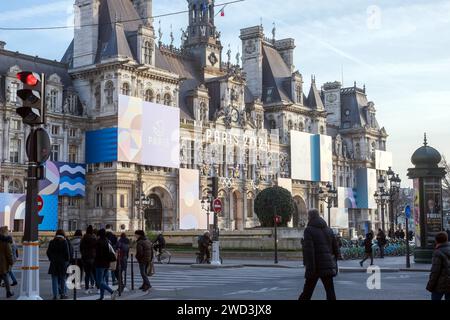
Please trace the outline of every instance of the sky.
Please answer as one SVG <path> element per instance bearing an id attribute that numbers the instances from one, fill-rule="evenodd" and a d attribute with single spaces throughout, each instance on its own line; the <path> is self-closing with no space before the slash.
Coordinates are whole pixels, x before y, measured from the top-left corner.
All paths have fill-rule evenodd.
<path id="1" fill-rule="evenodd" d="M 450 0 L 273 0 L 269 1 L 247 0 L 225 6 L 225 17 L 216 16 L 216 24 L 222 35 L 222 41 L 225 53 L 230 45 L 234 57 L 241 48 L 239 37 L 240 29 L 261 24 L 265 27 L 266 36 L 271 37 L 274 22 L 277 38 L 294 38 L 296 42 L 295 66 L 304 75 L 305 89 L 309 87 L 311 75 L 315 75 L 317 85 L 332 81 L 343 81 L 345 86 L 352 86 L 355 80 L 360 88 L 365 84 L 369 100 L 376 104 L 378 122 L 389 132 L 388 149 L 394 153 L 394 169 L 403 179 L 403 187 L 412 185 L 406 176 L 407 168 L 412 166 L 410 159 L 413 152 L 422 145 L 424 132 L 428 135 L 429 144 L 437 149 L 445 156 L 450 159 L 450 30 Z M 22 1 L 0 1 L 0 27 L 20 27 L 73 25 L 73 0 L 22 0 Z M 39 31 L 0 31 L 0 40 L 7 42 L 6 49 L 58 60 L 62 57 L 73 36 L 71 28 L 65 30 Z M 174 34 L 176 47 L 180 44 L 181 29 L 186 27 L 188 18 L 186 14 L 155 19 L 155 29 L 159 29 L 159 20 L 163 33 L 163 42 L 169 43 L 171 26 Z M 187 10 L 186 0 L 153 0 L 154 15 Z M 227 2 L 222 0 L 215 3 Z"/>

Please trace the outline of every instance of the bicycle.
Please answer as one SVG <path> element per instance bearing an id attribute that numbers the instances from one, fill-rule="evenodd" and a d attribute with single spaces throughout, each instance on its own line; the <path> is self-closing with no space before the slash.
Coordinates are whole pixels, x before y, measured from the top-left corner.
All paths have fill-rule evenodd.
<path id="1" fill-rule="evenodd" d="M 165 249 L 161 249 L 161 253 L 157 253 L 159 252 L 153 248 L 155 254 L 153 255 L 155 256 L 158 263 L 163 264 L 170 264 L 171 257 L 172 255 L 169 251 Z"/>
<path id="2" fill-rule="evenodd" d="M 196 252 L 196 264 L 210 264 L 207 259 L 205 259 L 203 254 L 199 252 Z M 220 259 L 220 263 L 223 264 L 223 260 L 221 256 L 218 258 Z"/>

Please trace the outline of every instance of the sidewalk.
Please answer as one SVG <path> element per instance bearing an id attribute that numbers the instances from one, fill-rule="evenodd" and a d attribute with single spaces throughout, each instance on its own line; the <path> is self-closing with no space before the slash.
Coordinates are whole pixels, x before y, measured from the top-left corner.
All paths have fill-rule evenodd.
<path id="1" fill-rule="evenodd" d="M 402 272 L 406 271 L 415 272 L 429 272 L 431 268 L 431 264 L 418 264 L 414 263 L 414 257 L 410 256 L 411 268 L 407 269 L 406 266 L 406 256 L 402 256 L 400 257 L 385 257 L 384 259 L 376 258 L 374 260 L 374 266 L 377 266 L 381 268 L 381 271 L 388 272 Z M 366 272 L 367 268 L 369 265 L 370 261 L 366 261 L 364 264 L 364 268 L 361 268 L 359 264 L 359 260 L 347 260 L 338 262 L 339 268 L 341 272 Z"/>

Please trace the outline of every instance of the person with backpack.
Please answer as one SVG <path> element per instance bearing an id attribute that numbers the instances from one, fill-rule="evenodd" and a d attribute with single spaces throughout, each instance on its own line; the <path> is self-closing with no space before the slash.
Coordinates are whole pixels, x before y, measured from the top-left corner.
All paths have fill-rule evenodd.
<path id="1" fill-rule="evenodd" d="M 114 234 L 112 230 L 112 226 L 109 224 L 107 224 L 106 227 L 106 237 L 112 246 L 115 251 L 117 248 L 118 239 L 116 235 Z M 115 272 L 108 270 L 107 274 L 106 275 L 106 282 L 109 283 L 109 275 L 111 275 L 112 284 L 113 286 L 117 285 L 117 278 Z"/>
<path id="2" fill-rule="evenodd" d="M 303 291 L 298 300 L 311 300 L 311 299 L 319 278 L 322 282 L 326 291 L 327 300 L 336 300 L 336 296 L 334 288 L 333 278 L 337 275 L 338 271 L 337 261 L 339 254 L 339 250 L 336 238 L 333 231 L 328 226 L 324 219 L 320 215 L 318 209 L 313 209 L 308 212 L 308 225 L 304 232 L 304 237 L 303 256 L 305 268 L 305 281 Z"/>
<path id="3" fill-rule="evenodd" d="M 364 257 L 362 261 L 360 261 L 360 266 L 363 267 L 363 263 L 368 259 L 370 258 L 371 262 L 370 264 L 372 267 L 373 263 L 373 245 L 372 243 L 373 237 L 372 233 L 368 233 L 364 241 L 364 247 L 365 253 Z"/>
<path id="4" fill-rule="evenodd" d="M 118 259 L 118 264 L 117 273 L 116 275 L 119 281 L 119 286 L 120 284 L 121 288 L 125 288 L 126 287 L 126 283 L 127 267 L 129 255 L 130 245 L 130 241 L 127 237 L 125 233 L 122 233 L 118 241 L 117 247 Z"/>
<path id="5" fill-rule="evenodd" d="M 134 233 L 137 238 L 136 249 L 136 258 L 138 262 L 139 266 L 140 273 L 143 281 L 143 285 L 139 289 L 146 292 L 152 287 L 149 280 L 148 275 L 148 271 L 149 267 L 153 260 L 153 250 L 152 243 L 147 238 L 143 230 L 138 230 Z"/>
<path id="6" fill-rule="evenodd" d="M 95 274 L 95 265 L 96 247 L 97 239 L 94 233 L 93 227 L 91 225 L 87 227 L 85 235 L 82 238 L 80 242 L 80 249 L 81 259 L 83 266 L 85 277 L 85 294 L 91 294 L 90 289 L 93 288 L 96 283 Z M 100 288 L 97 286 L 98 290 Z"/>
<path id="7" fill-rule="evenodd" d="M 111 263 L 115 262 L 116 260 L 115 252 L 112 246 L 108 240 L 106 236 L 106 229 L 102 229 L 98 231 L 98 238 L 96 244 L 95 264 L 96 280 L 98 286 L 100 290 L 100 297 L 98 300 L 104 300 L 104 292 L 107 291 L 111 294 L 111 300 L 115 300 L 118 293 L 118 291 L 115 291 L 109 287 L 106 281 L 106 275 L 110 267 Z"/>
<path id="8" fill-rule="evenodd" d="M 71 258 L 71 264 L 74 265 L 78 266 L 80 270 L 80 277 L 82 280 L 83 276 L 83 266 L 81 256 L 80 244 L 82 239 L 82 231 L 80 230 L 76 230 L 74 236 L 70 241 L 70 243 L 73 249 L 73 252 Z"/>
<path id="9" fill-rule="evenodd" d="M 51 275 L 52 283 L 53 300 L 58 300 L 58 292 L 61 299 L 68 299 L 66 283 L 67 269 L 70 263 L 71 251 L 69 247 L 69 242 L 66 238 L 63 230 L 57 230 L 54 239 L 50 241 L 47 251 L 47 256 L 50 262 L 50 265 L 48 273 Z"/>
<path id="10" fill-rule="evenodd" d="M 432 262 L 432 266 L 429 278 L 426 289 L 431 293 L 431 299 L 434 301 L 440 301 L 445 296 L 445 301 L 450 301 L 450 244 L 448 241 L 448 237 L 446 232 L 440 232 L 435 236 L 436 246 L 433 255 Z"/>

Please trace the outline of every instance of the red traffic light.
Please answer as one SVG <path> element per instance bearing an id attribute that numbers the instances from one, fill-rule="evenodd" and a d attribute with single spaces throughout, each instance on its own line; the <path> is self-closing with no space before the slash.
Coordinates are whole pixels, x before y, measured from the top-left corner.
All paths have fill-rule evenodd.
<path id="1" fill-rule="evenodd" d="M 30 72 L 21 72 L 17 74 L 17 79 L 21 81 L 23 83 L 29 86 L 36 86 L 41 80 L 40 76 L 36 73 Z"/>

